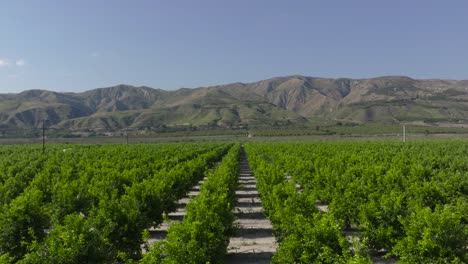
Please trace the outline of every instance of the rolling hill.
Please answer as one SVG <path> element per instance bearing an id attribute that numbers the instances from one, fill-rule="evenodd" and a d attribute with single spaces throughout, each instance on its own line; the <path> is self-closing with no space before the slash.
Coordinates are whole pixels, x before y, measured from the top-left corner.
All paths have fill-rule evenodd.
<path id="1" fill-rule="evenodd" d="M 79 130 L 108 130 L 157 128 L 163 126 L 235 127 L 246 126 L 263 126 L 297 124 L 305 124 L 309 122 L 390 123 L 415 123 L 435 125 L 453 125 L 468 124 L 468 80 L 418 80 L 402 76 L 391 76 L 366 79 L 353 79 L 343 78 L 337 79 L 296 76 L 274 78 L 252 83 L 239 83 L 191 89 L 184 88 L 173 91 L 124 85 L 95 89 L 80 93 L 63 93 L 41 90 L 32 90 L 14 94 L 0 94 L 0 129 L 22 129 L 42 126 L 42 120 L 47 119 L 49 126 L 60 129 Z"/>

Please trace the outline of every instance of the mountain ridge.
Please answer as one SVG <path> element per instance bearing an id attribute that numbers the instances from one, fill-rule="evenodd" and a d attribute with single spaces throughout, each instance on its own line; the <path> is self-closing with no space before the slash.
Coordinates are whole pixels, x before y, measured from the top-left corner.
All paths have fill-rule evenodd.
<path id="1" fill-rule="evenodd" d="M 436 126 L 440 123 L 468 124 L 468 80 L 416 79 L 405 76 L 384 76 L 366 79 L 310 77 L 299 75 L 289 75 L 248 83 L 236 82 L 230 84 L 172 90 L 157 89 L 145 86 L 138 87 L 124 84 L 94 89 L 79 93 L 67 92 L 63 93 L 37 89 L 24 91 L 16 94 L 0 94 L 0 129 L 15 129 L 40 127 L 43 119 L 47 119 L 50 127 L 59 129 L 82 130 L 119 130 L 128 128 L 139 129 L 149 129 L 167 126 L 233 127 L 305 124 L 312 122 L 347 122 L 359 124 L 377 122 L 391 123 L 418 122 Z"/>

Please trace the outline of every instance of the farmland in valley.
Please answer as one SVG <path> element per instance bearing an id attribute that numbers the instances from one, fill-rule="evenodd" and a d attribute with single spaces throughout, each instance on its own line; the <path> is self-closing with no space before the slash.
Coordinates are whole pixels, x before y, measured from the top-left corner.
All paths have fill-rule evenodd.
<path id="1" fill-rule="evenodd" d="M 276 142 L 226 143 L 186 143 L 111 145 L 49 145 L 44 154 L 40 146 L 0 146 L 0 263 L 267 263 L 271 261 L 283 263 L 468 263 L 468 142 L 464 139 L 403 142 L 391 141 Z"/>

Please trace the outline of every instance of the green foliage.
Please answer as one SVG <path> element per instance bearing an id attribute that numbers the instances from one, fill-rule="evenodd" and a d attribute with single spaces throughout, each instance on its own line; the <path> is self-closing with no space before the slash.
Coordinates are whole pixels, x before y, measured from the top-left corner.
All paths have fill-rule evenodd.
<path id="1" fill-rule="evenodd" d="M 452 205 L 439 206 L 438 204 L 433 212 L 429 207 L 423 208 L 417 210 L 407 218 L 401 220 L 405 228 L 406 237 L 398 242 L 394 249 L 395 254 L 401 258 L 402 262 L 409 263 L 464 263 L 468 262 L 468 253 L 467 249 L 468 243 L 468 227 L 466 221 L 466 217 L 468 214 L 466 203 L 462 208 Z"/>
<path id="2" fill-rule="evenodd" d="M 142 258 L 142 263 L 223 263 L 230 237 L 233 232 L 232 224 L 234 220 L 233 207 L 235 190 L 239 168 L 238 160 L 239 152 L 239 145 L 235 145 L 222 160 L 222 162 L 215 171 L 208 174 L 208 179 L 201 187 L 201 193 L 188 204 L 186 208 L 187 215 L 181 224 L 174 224 L 169 228 L 167 239 L 158 243 Z"/>
<path id="3" fill-rule="evenodd" d="M 292 263 L 296 262 L 309 263 L 340 262 L 357 263 L 370 261 L 370 256 L 377 254 L 387 257 L 400 257 L 403 263 L 466 263 L 468 211 L 467 201 L 468 193 L 468 149 L 466 140 L 426 141 L 406 143 L 387 141 L 364 142 L 254 143 L 247 146 L 249 161 L 258 180 L 262 202 L 273 224 L 279 247 L 274 259 L 279 262 Z M 320 228 L 321 219 L 316 216 L 323 214 L 334 221 L 328 223 L 328 229 Z M 327 213 L 316 214 L 315 205 L 319 203 L 328 205 Z M 354 235 L 352 246 L 343 239 L 345 233 Z M 324 234 L 336 234 L 325 239 L 319 239 Z M 300 190 L 294 188 L 298 183 Z M 333 225 L 338 228 L 329 230 Z"/>
<path id="4" fill-rule="evenodd" d="M 296 173 L 299 169 L 312 168 L 303 164 L 295 168 L 290 159 L 284 157 L 286 152 L 270 152 L 265 145 L 261 147 L 250 145 L 246 148 L 251 167 L 258 180 L 257 184 L 262 200 L 262 204 L 273 224 L 275 236 L 280 245 L 273 259 L 274 262 L 283 263 L 344 263 L 352 261 L 356 263 L 370 263 L 368 258 L 352 254 L 349 249 L 349 245 L 341 229 L 343 222 L 332 214 L 324 214 L 315 207 L 317 195 L 308 188 L 300 192 L 295 189 L 296 180 L 293 176 L 289 182 L 285 176 L 289 174 Z"/>
<path id="5" fill-rule="evenodd" d="M 229 237 L 233 232 L 233 208 L 238 170 L 239 145 L 227 144 L 160 144 L 156 145 L 106 146 L 53 146 L 43 155 L 38 146 L 0 146 L 0 263 L 135 263 L 223 263 Z M 468 149 L 466 140 L 423 141 L 404 144 L 390 141 L 370 142 L 254 143 L 245 146 L 250 165 L 257 179 L 257 185 L 265 211 L 272 223 L 279 247 L 273 261 L 284 263 L 371 263 L 371 257 L 376 253 L 398 258 L 401 263 L 468 263 Z M 172 225 L 166 240 L 157 244 L 142 257 L 142 246 L 148 238 L 148 228 L 159 225 L 163 220 L 163 214 L 174 210 L 177 202 L 207 172 L 208 180 L 203 184 L 201 193 L 186 207 L 187 215 L 182 223 Z M 223 157 L 223 161 L 213 173 L 206 170 Z M 316 208 L 318 203 L 329 206 L 324 213 Z M 349 234 L 354 234 L 353 242 L 349 242 Z"/>
<path id="6" fill-rule="evenodd" d="M 42 245 L 35 245 L 37 248 L 25 256 L 21 262 L 24 263 L 94 263 L 101 263 L 108 262 L 112 260 L 111 250 L 112 246 L 110 242 L 105 238 L 100 230 L 96 229 L 91 222 L 78 214 L 66 216 L 62 224 L 56 225 L 50 234 L 45 240 Z M 38 254 L 42 252 L 47 254 Z"/>
<path id="7" fill-rule="evenodd" d="M 26 254 L 28 246 L 30 246 L 37 239 L 41 239 L 46 236 L 45 229 L 49 226 L 47 216 L 42 210 L 41 205 L 42 193 L 37 190 L 32 190 L 17 198 L 8 206 L 3 206 L 3 211 L 0 215 L 0 254 L 7 254 L 16 260 L 20 256 Z"/>
<path id="8" fill-rule="evenodd" d="M 331 215 L 325 215 L 320 213 L 316 213 L 310 219 L 305 215 L 297 214 L 294 219 L 294 225 L 290 225 L 295 229 L 281 241 L 281 245 L 273 260 L 279 263 L 345 263 L 350 254 L 347 241 L 342 235 L 339 225 Z"/>
<path id="9" fill-rule="evenodd" d="M 0 192 L 1 209 L 0 214 L 0 254 L 5 261 L 11 258 L 13 262 L 32 263 L 91 263 L 132 262 L 140 259 L 143 240 L 143 231 L 162 222 L 162 214 L 173 209 L 177 200 L 182 197 L 191 186 L 203 176 L 204 171 L 223 156 L 231 146 L 227 144 L 160 144 L 162 145 L 100 146 L 59 146 L 51 147 L 39 163 L 32 162 L 30 170 L 26 169 L 23 173 L 12 164 L 7 162 L 0 162 L 0 174 L 4 179 L 2 187 L 18 179 L 26 182 L 14 184 L 17 188 L 14 193 Z M 0 156 L 19 156 L 32 160 L 43 154 L 32 147 L 28 155 L 19 154 L 25 147 L 0 148 Z"/>
<path id="10" fill-rule="evenodd" d="M 403 237 L 403 227 L 399 221 L 399 219 L 407 216 L 407 210 L 405 209 L 404 198 L 405 197 L 401 192 L 393 191 L 388 194 L 375 193 L 369 194 L 369 200 L 367 204 L 361 206 L 360 211 L 360 223 L 363 228 L 362 237 L 364 242 L 371 250 L 376 251 L 383 249 L 390 251 L 396 242 Z"/>

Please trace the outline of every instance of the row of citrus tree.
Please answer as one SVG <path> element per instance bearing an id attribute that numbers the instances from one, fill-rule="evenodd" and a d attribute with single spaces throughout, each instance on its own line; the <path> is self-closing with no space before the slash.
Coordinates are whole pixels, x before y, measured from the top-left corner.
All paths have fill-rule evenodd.
<path id="1" fill-rule="evenodd" d="M 386 141 L 384 142 L 338 142 L 299 144 L 290 143 L 258 144 L 249 147 L 249 160 L 254 166 L 257 177 L 269 179 L 270 191 L 265 192 L 266 197 L 262 197 L 268 206 L 278 209 L 269 210 L 273 223 L 277 222 L 280 247 L 276 258 L 282 262 L 312 262 L 323 256 L 331 255 L 335 258 L 361 257 L 361 261 L 369 261 L 369 256 L 384 254 L 389 257 L 396 257 L 403 262 L 416 263 L 464 263 L 468 261 L 468 154 L 467 141 L 424 141 L 407 144 Z M 326 219 L 332 222 L 327 227 L 336 226 L 336 241 L 342 241 L 341 247 L 321 246 L 307 247 L 328 236 L 306 226 L 318 227 L 324 232 L 324 224 L 320 227 L 321 219 Z M 317 203 L 328 204 L 328 213 L 317 213 L 314 208 Z M 268 203 L 291 205 L 291 212 L 283 213 L 286 209 L 268 205 Z M 343 235 L 353 233 L 355 241 L 349 245 L 344 242 Z M 301 193 L 297 193 L 293 185 L 297 183 L 304 189 Z M 291 176 L 292 182 L 288 183 L 284 174 Z M 314 217 L 301 219 L 302 215 L 310 215 Z M 309 253 L 316 252 L 318 247 L 327 252 Z M 303 226 L 304 230 L 298 230 L 294 225 Z M 294 210 L 311 210 L 304 212 L 294 213 Z M 350 245 L 352 249 L 350 256 L 347 249 Z M 312 231 L 307 237 L 303 235 Z M 327 238 L 328 243 L 334 239 Z M 335 259 L 328 262 L 339 262 Z"/>
<path id="2" fill-rule="evenodd" d="M 183 196 L 190 187 L 203 177 L 204 172 L 222 157 L 231 146 L 227 144 L 159 144 L 158 145 L 104 146 L 57 146 L 48 150 L 40 168 L 25 187 L 7 202 L 3 203 L 0 215 L 0 254 L 2 262 L 35 263 L 101 263 L 136 260 L 140 258 L 144 230 L 162 222 L 162 212 L 174 210 L 176 201 Z M 33 160 L 41 153 L 32 151 L 29 160 Z"/>
<path id="3" fill-rule="evenodd" d="M 223 263 L 229 242 L 229 238 L 233 232 L 235 193 L 239 168 L 239 157 L 240 145 L 235 145 L 229 151 L 215 171 L 208 173 L 208 179 L 202 184 L 200 194 L 190 201 L 186 208 L 186 216 L 181 223 L 173 223 L 169 229 L 168 234 L 166 239 L 156 243 L 144 257 L 141 263 Z"/>
<path id="4" fill-rule="evenodd" d="M 287 172 L 278 161 L 281 155 L 286 155 L 278 144 L 252 144 L 245 147 L 249 162 L 253 172 L 257 179 L 257 185 L 264 209 L 273 226 L 276 239 L 279 245 L 276 253 L 271 260 L 276 263 L 370 263 L 370 259 L 351 252 L 350 245 L 340 227 L 341 223 L 331 215 L 319 211 L 315 205 L 315 197 L 307 191 L 297 191 L 295 181 L 289 181 Z"/>

